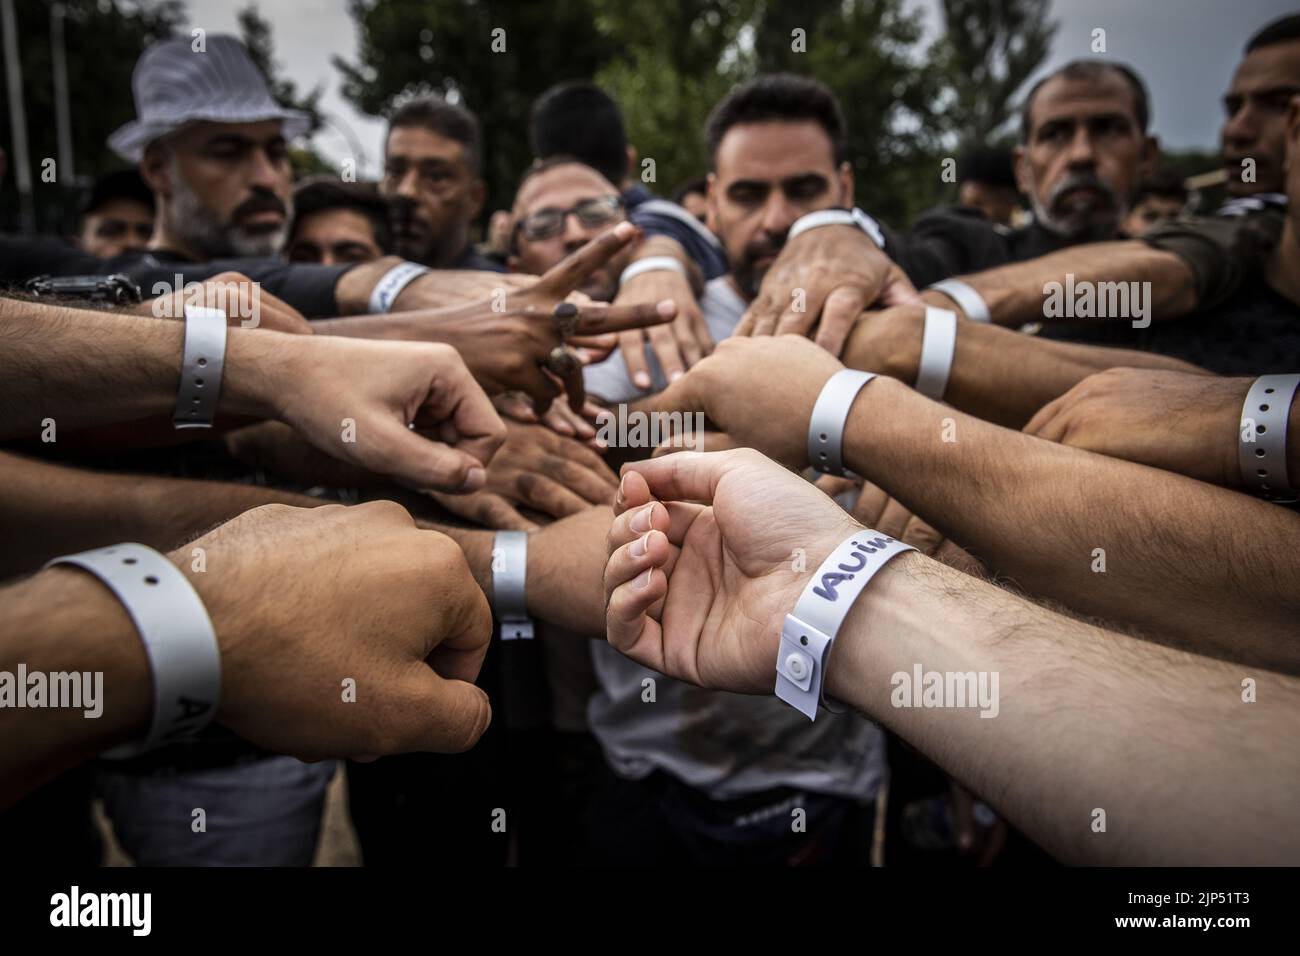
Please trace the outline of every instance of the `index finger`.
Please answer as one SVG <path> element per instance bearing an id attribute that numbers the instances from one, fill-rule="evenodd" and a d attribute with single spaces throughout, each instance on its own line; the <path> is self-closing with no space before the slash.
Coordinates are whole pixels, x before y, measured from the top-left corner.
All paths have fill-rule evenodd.
<path id="1" fill-rule="evenodd" d="M 607 263 L 615 255 L 627 246 L 638 234 L 639 230 L 631 223 L 625 221 L 598 236 L 554 266 L 543 275 L 539 283 L 558 298 L 562 298 L 575 291 L 594 271 Z"/>
<path id="2" fill-rule="evenodd" d="M 575 332 L 578 336 L 622 331 L 660 325 L 671 321 L 677 314 L 677 306 L 670 298 L 656 303 L 645 303 L 617 305 L 595 304 L 579 307 Z"/>

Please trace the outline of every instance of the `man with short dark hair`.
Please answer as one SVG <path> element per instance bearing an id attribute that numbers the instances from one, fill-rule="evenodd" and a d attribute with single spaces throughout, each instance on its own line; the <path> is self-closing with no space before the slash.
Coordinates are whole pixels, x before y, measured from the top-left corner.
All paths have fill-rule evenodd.
<path id="1" fill-rule="evenodd" d="M 1286 121 L 1291 98 L 1300 92 L 1300 13 L 1271 22 L 1250 38 L 1223 101 L 1227 117 L 1220 133 L 1227 192 L 1234 198 L 1251 197 L 1265 204 L 1284 205 L 1286 192 L 1283 164 L 1286 145 Z M 1244 207 L 1230 203 L 1226 210 L 1257 207 L 1257 202 Z"/>
<path id="2" fill-rule="evenodd" d="M 379 191 L 391 204 L 392 239 L 395 252 L 403 258 L 437 268 L 501 271 L 500 266 L 475 252 L 471 239 L 471 225 L 482 209 L 487 189 L 481 177 L 481 135 L 478 120 L 469 110 L 435 95 L 409 101 L 391 114 L 385 145 L 384 171 Z"/>
<path id="3" fill-rule="evenodd" d="M 978 209 L 994 224 L 1009 227 L 1018 224 L 1013 220 L 1020 209 L 1020 197 L 1016 182 L 1011 154 L 1007 149 L 987 148 L 974 148 L 958 158 L 957 170 L 958 182 L 958 201 L 960 205 Z"/>
<path id="4" fill-rule="evenodd" d="M 77 239 L 78 246 L 89 254 L 102 258 L 110 258 L 126 252 L 145 248 L 153 234 L 155 207 L 153 194 L 135 169 L 126 169 L 107 174 L 97 179 L 82 209 Z"/>
<path id="5" fill-rule="evenodd" d="M 518 187 L 513 208 L 508 265 L 511 270 L 540 275 L 607 229 L 626 218 L 623 201 L 614 185 L 597 170 L 573 158 L 557 156 L 535 163 L 525 174 Z M 596 301 L 610 301 L 618 291 L 618 277 L 634 250 L 633 246 L 593 273 L 589 281 L 578 289 Z"/>
<path id="6" fill-rule="evenodd" d="M 1159 223 L 1177 217 L 1185 212 L 1188 199 L 1188 191 L 1181 177 L 1172 169 L 1163 167 L 1158 169 L 1141 183 L 1131 209 L 1121 225 L 1122 232 L 1127 236 L 1134 238 L 1140 237 Z"/>
<path id="7" fill-rule="evenodd" d="M 680 186 L 673 193 L 673 201 L 681 205 L 684 209 L 703 223 L 707 220 L 707 177 L 701 176 L 689 180 Z"/>
<path id="8" fill-rule="evenodd" d="M 388 205 L 379 196 L 373 184 L 343 182 L 327 175 L 301 181 L 294 190 L 295 213 L 283 257 L 290 262 L 337 265 L 372 261 L 382 256 L 389 243 Z"/>

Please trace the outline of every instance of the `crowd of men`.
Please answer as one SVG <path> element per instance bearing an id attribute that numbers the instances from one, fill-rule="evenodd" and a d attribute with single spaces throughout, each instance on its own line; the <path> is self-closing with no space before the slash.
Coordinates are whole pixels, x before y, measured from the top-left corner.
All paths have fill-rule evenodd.
<path id="1" fill-rule="evenodd" d="M 1222 144 L 1228 203 L 1193 217 L 1181 180 L 1162 168 L 1143 78 L 1111 58 L 1070 62 L 1028 90 L 1013 155 L 982 149 L 959 160 L 960 196 L 903 228 L 857 208 L 844 120 L 833 89 L 806 76 L 761 75 L 726 94 L 702 130 L 711 166 L 667 200 L 648 191 L 615 102 L 586 81 L 554 86 L 533 105 L 528 133 L 534 156 L 507 208 L 486 214 L 480 126 L 467 108 L 434 96 L 406 101 L 389 116 L 380 181 L 293 177 L 288 148 L 307 120 L 276 103 L 244 48 L 231 37 L 163 40 L 144 53 L 133 76 L 137 117 L 109 140 L 132 167 L 97 184 L 75 238 L 0 236 L 0 581 L 0 835 L 11 853 L 94 864 L 104 853 L 89 808 L 99 798 L 119 844 L 140 864 L 307 865 L 316 854 L 327 787 L 343 766 L 349 811 L 365 864 L 617 864 L 1300 863 L 1300 412 L 1300 26 L 1293 15 L 1259 29 L 1227 84 Z"/>

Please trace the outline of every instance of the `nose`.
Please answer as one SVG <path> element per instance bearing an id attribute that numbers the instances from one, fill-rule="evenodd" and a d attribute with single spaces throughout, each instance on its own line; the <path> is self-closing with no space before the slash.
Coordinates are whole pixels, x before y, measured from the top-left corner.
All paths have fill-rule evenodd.
<path id="1" fill-rule="evenodd" d="M 1258 117 L 1255 111 L 1249 103 L 1245 103 L 1233 114 L 1228 118 L 1224 125 L 1222 135 L 1225 142 L 1240 147 L 1248 146 L 1258 138 Z"/>
<path id="2" fill-rule="evenodd" d="M 1081 123 L 1077 127 L 1069 146 L 1067 161 L 1071 167 L 1091 167 L 1095 165 L 1095 148 L 1093 139 L 1086 125 Z"/>
<path id="3" fill-rule="evenodd" d="M 415 169 L 410 169 L 404 173 L 398 181 L 395 195 L 412 200 L 417 199 L 419 195 L 419 191 L 417 186 L 418 180 L 418 171 Z"/>
<path id="4" fill-rule="evenodd" d="M 774 188 L 770 192 L 763 209 L 760 227 L 767 233 L 773 236 L 780 236 L 785 235 L 798 217 L 801 211 L 788 201 L 783 190 Z"/>
<path id="5" fill-rule="evenodd" d="M 288 171 L 273 161 L 267 151 L 263 149 L 256 149 L 253 153 L 253 164 L 250 185 L 264 189 L 278 195 L 283 195 L 288 185 Z"/>
<path id="6" fill-rule="evenodd" d="M 575 213 L 570 212 L 565 216 L 562 234 L 564 245 L 566 252 L 571 252 L 585 245 L 593 236 L 595 232 L 582 224 Z"/>

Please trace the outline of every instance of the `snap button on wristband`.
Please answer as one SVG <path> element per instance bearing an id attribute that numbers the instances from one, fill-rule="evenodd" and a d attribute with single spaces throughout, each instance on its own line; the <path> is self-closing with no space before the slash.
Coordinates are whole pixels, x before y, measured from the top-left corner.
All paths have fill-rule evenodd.
<path id="1" fill-rule="evenodd" d="M 221 386 L 227 335 L 226 314 L 222 310 L 188 304 L 184 305 L 185 329 L 180 383 L 173 415 L 173 425 L 175 429 L 211 428 L 215 416 Z"/>
<path id="2" fill-rule="evenodd" d="M 933 283 L 928 288 L 943 293 L 959 305 L 968 320 L 988 323 L 991 322 L 991 313 L 983 297 L 969 284 L 958 279 L 952 278 Z"/>
<path id="3" fill-rule="evenodd" d="M 620 287 L 629 280 L 647 272 L 658 271 L 672 271 L 684 276 L 688 275 L 686 269 L 677 259 L 670 256 L 651 256 L 633 262 L 626 267 L 620 275 L 619 280 Z"/>
<path id="4" fill-rule="evenodd" d="M 957 325 L 956 312 L 927 306 L 925 312 L 923 340 L 915 389 L 930 398 L 942 401 L 947 385 L 954 356 Z"/>
<path id="5" fill-rule="evenodd" d="M 877 222 L 862 210 L 855 207 L 851 210 L 839 209 L 831 209 L 821 210 L 806 214 L 798 219 L 788 230 L 786 242 L 789 242 L 808 230 L 830 225 L 851 225 L 856 226 L 869 236 L 878 247 L 883 249 L 885 245 L 885 237 Z"/>
<path id="6" fill-rule="evenodd" d="M 813 408 L 808 431 L 808 456 L 811 466 L 819 472 L 839 476 L 846 475 L 842 458 L 842 441 L 845 424 L 855 398 L 862 387 L 874 378 L 876 374 L 850 369 L 841 369 L 826 382 Z"/>
<path id="7" fill-rule="evenodd" d="M 823 702 L 826 667 L 833 643 L 851 607 L 875 574 L 897 555 L 915 548 L 872 530 L 863 528 L 841 543 L 814 573 L 792 611 L 784 619 L 777 661 L 776 696 L 815 721 L 818 704 Z"/>
<path id="8" fill-rule="evenodd" d="M 402 262 L 390 269 L 376 284 L 369 298 L 369 313 L 374 314 L 389 313 L 397 297 L 411 281 L 430 271 L 429 267 L 409 262 Z"/>
<path id="9" fill-rule="evenodd" d="M 1299 374 L 1260 375 L 1251 386 L 1243 406 L 1239 431 L 1239 463 L 1246 488 L 1267 499 L 1282 502 L 1300 500 L 1300 491 L 1295 488 L 1287 470 L 1287 444 L 1290 408 L 1300 380 Z"/>
<path id="10" fill-rule="evenodd" d="M 493 608 L 500 623 L 499 635 L 502 640 L 531 640 L 534 636 L 534 625 L 527 613 L 526 593 L 527 533 L 520 531 L 498 531 L 495 536 L 492 560 Z"/>
<path id="11" fill-rule="evenodd" d="M 202 601 L 184 574 L 162 554 L 139 543 L 125 543 L 55 558 L 44 567 L 65 564 L 75 565 L 97 577 L 123 604 L 136 627 L 150 664 L 154 702 L 149 730 L 141 742 L 122 745 L 101 755 L 111 759 L 123 759 L 195 735 L 214 718 L 220 697 L 221 669 L 219 650 L 214 629 Z"/>

